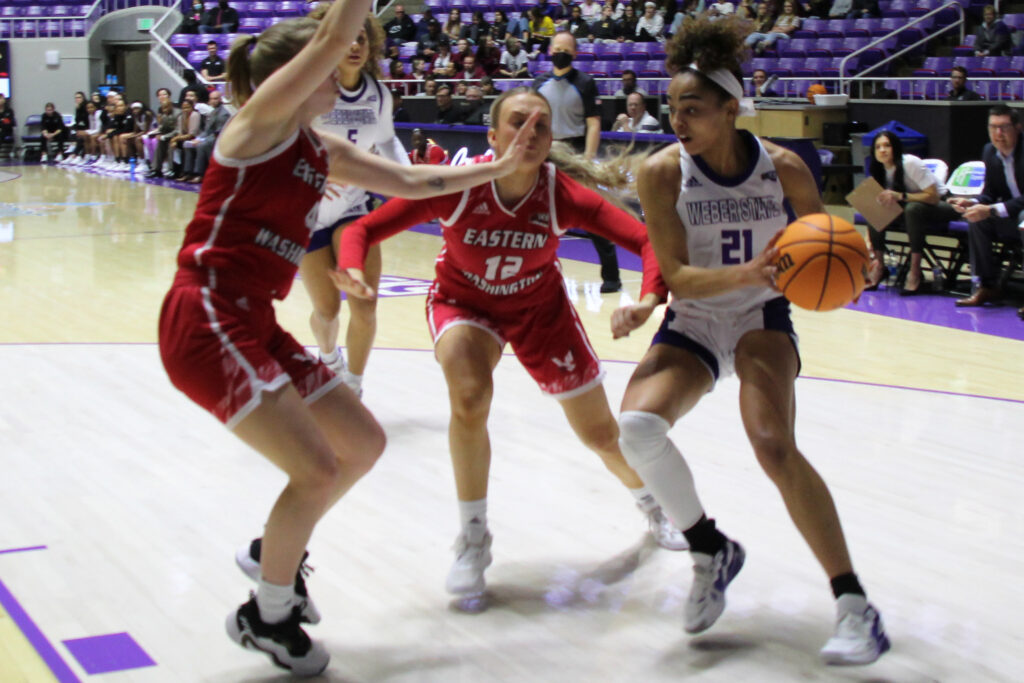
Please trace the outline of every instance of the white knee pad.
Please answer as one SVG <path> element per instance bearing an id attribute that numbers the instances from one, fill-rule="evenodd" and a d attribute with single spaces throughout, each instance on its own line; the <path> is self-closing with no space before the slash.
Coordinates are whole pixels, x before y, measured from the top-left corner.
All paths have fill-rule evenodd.
<path id="1" fill-rule="evenodd" d="M 627 463 L 636 470 L 655 461 L 664 453 L 670 424 L 661 417 L 653 413 L 638 411 L 626 411 L 621 413 L 618 420 L 620 432 L 619 444 Z"/>

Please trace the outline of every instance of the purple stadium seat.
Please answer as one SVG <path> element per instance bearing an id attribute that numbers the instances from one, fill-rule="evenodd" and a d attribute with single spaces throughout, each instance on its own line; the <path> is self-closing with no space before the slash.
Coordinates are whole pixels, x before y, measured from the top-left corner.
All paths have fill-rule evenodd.
<path id="1" fill-rule="evenodd" d="M 69 37 L 82 37 L 85 33 L 85 21 L 82 19 L 66 19 L 62 21 L 63 35 Z"/>
<path id="2" fill-rule="evenodd" d="M 496 10 L 503 10 L 508 14 L 512 12 L 520 12 L 520 5 L 518 0 L 496 0 L 491 3 L 493 8 Z"/>
<path id="3" fill-rule="evenodd" d="M 274 16 L 276 7 L 274 2 L 257 1 L 249 3 L 248 12 L 249 16 L 254 17 L 265 17 L 263 18 Z"/>
<path id="4" fill-rule="evenodd" d="M 409 60 L 416 55 L 417 49 L 415 45 L 414 46 L 401 45 L 399 48 L 399 58 L 404 61 Z"/>
<path id="5" fill-rule="evenodd" d="M 1002 21 L 1012 30 L 1024 30 L 1024 14 L 1007 14 L 1002 17 Z"/>
<path id="6" fill-rule="evenodd" d="M 916 0 L 890 0 L 886 9 L 882 9 L 882 18 L 906 18 L 909 14 L 909 10 L 916 6 Z"/>
<path id="7" fill-rule="evenodd" d="M 822 70 L 822 75 L 827 76 L 840 77 L 840 68 L 844 58 L 840 57 L 835 57 L 830 60 L 828 65 Z M 845 71 L 842 75 L 846 77 L 853 75 L 859 72 L 861 66 L 859 57 L 855 57 L 846 61 Z"/>
<path id="8" fill-rule="evenodd" d="M 23 8 L 10 5 L 5 5 L 0 8 L 0 18 L 13 18 L 22 16 L 23 12 Z"/>
<path id="9" fill-rule="evenodd" d="M 827 27 L 827 19 L 817 19 L 809 18 L 803 20 L 799 29 L 794 32 L 791 36 L 793 38 L 815 38 L 819 37 L 819 31 Z"/>
<path id="10" fill-rule="evenodd" d="M 35 22 L 27 21 L 15 21 L 12 32 L 12 37 L 17 38 L 30 38 L 37 37 L 38 33 Z"/>
<path id="11" fill-rule="evenodd" d="M 991 56 L 981 58 L 983 68 L 988 68 L 996 77 L 1020 77 L 1024 75 L 1019 68 L 1015 68 L 1012 62 L 1012 58 L 1008 56 Z"/>
<path id="12" fill-rule="evenodd" d="M 39 5 L 33 5 L 24 8 L 24 12 L 23 16 L 27 18 L 34 18 L 36 19 L 48 16 L 47 8 Z"/>
<path id="13" fill-rule="evenodd" d="M 832 60 L 828 57 L 811 57 L 804 60 L 802 64 L 798 69 L 794 69 L 794 75 L 799 76 L 815 76 L 822 75 L 823 70 L 828 67 Z"/>
<path id="14" fill-rule="evenodd" d="M 610 68 L 608 62 L 600 61 L 591 61 L 580 65 L 579 69 L 585 72 L 596 78 L 605 78 L 610 76 Z"/>
<path id="15" fill-rule="evenodd" d="M 1008 93 L 1013 99 L 1020 100 L 1024 100 L 1024 80 L 1015 80 L 1008 83 Z"/>
<path id="16" fill-rule="evenodd" d="M 822 39 L 818 39 L 814 47 L 808 50 L 808 56 L 825 56 L 830 57 L 834 55 L 837 50 L 841 51 L 843 46 L 843 38 L 826 38 Z"/>
<path id="17" fill-rule="evenodd" d="M 173 34 L 168 41 L 168 44 L 173 48 L 179 51 L 187 51 L 191 49 L 193 35 L 189 34 Z"/>
<path id="18" fill-rule="evenodd" d="M 807 38 L 795 38 L 788 40 L 780 40 L 776 45 L 780 57 L 804 57 L 808 56 L 808 50 L 813 48 L 817 44 L 817 39 Z"/>
<path id="19" fill-rule="evenodd" d="M 891 80 L 889 81 L 885 81 L 885 88 L 898 92 L 899 99 L 913 99 L 914 82 L 906 80 Z"/>
<path id="20" fill-rule="evenodd" d="M 923 76 L 936 75 L 945 76 L 949 74 L 954 62 L 952 57 L 930 56 L 926 57 L 921 67 L 912 73 L 916 76 Z"/>
<path id="21" fill-rule="evenodd" d="M 257 17 L 248 17 L 239 20 L 239 32 L 243 33 L 254 34 L 260 33 L 264 29 L 265 23 L 265 19 Z"/>
<path id="22" fill-rule="evenodd" d="M 776 68 L 785 70 L 790 73 L 795 73 L 796 69 L 801 69 L 806 59 L 802 58 L 781 58 L 776 61 Z"/>
<path id="23" fill-rule="evenodd" d="M 632 59 L 647 59 L 651 57 L 653 50 L 657 43 L 641 42 L 634 42 L 632 43 L 627 43 L 627 47 L 625 48 L 624 55 Z"/>
<path id="24" fill-rule="evenodd" d="M 623 59 L 623 43 L 618 43 L 610 44 L 598 43 L 595 46 L 595 56 L 600 59 L 611 61 L 615 60 L 620 61 Z"/>
<path id="25" fill-rule="evenodd" d="M 598 91 L 601 96 L 613 96 L 620 84 L 613 80 L 598 80 L 597 85 Z"/>
<path id="26" fill-rule="evenodd" d="M 487 12 L 491 10 L 493 6 L 492 0 L 469 0 L 469 7 L 471 12 L 476 11 Z"/>
<path id="27" fill-rule="evenodd" d="M 188 53 L 186 57 L 187 61 L 194 66 L 201 64 L 203 60 L 205 60 L 207 56 L 207 52 L 204 50 L 195 50 Z"/>
<path id="28" fill-rule="evenodd" d="M 448 10 L 457 9 L 464 15 L 462 19 L 464 24 L 468 24 L 470 19 L 471 5 L 470 0 L 447 0 L 446 5 Z"/>
<path id="29" fill-rule="evenodd" d="M 780 60 L 772 60 L 770 64 L 766 70 L 769 75 L 786 76 L 792 76 L 792 70 L 790 66 L 784 66 L 780 64 Z"/>
<path id="30" fill-rule="evenodd" d="M 976 35 L 970 34 L 965 36 L 964 43 L 953 48 L 953 55 L 956 57 L 969 56 L 973 56 L 974 52 L 974 46 Z"/>
<path id="31" fill-rule="evenodd" d="M 612 77 L 619 78 L 622 76 L 624 69 L 624 62 L 615 60 L 604 60 L 609 66 L 609 75 Z"/>
<path id="32" fill-rule="evenodd" d="M 820 38 L 843 37 L 848 23 L 846 19 L 829 19 L 824 27 L 818 30 L 818 37 Z M 851 24 L 854 20 L 850 20 Z"/>
<path id="33" fill-rule="evenodd" d="M 291 0 L 287 0 L 276 3 L 274 11 L 277 16 L 292 17 L 296 17 L 303 14 L 303 10 L 302 3 Z"/>
<path id="34" fill-rule="evenodd" d="M 636 74 L 640 77 L 661 77 L 665 76 L 664 60 L 656 60 L 643 61 L 644 67 Z"/>

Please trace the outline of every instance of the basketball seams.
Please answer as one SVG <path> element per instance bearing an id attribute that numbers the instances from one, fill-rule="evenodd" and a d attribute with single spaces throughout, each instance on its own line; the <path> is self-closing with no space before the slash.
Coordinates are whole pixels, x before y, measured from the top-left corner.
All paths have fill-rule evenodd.
<path id="1" fill-rule="evenodd" d="M 856 230 L 843 220 L 826 213 L 796 220 L 787 227 L 796 229 L 788 232 L 798 238 L 789 243 L 783 239 L 776 245 L 782 255 L 786 255 L 792 264 L 779 283 L 782 293 L 794 303 L 810 310 L 833 310 L 842 306 L 857 294 L 856 266 L 867 259 L 867 248 L 855 242 L 862 239 Z M 842 263 L 833 264 L 833 259 L 839 259 Z M 820 256 L 827 258 L 825 262 L 819 261 Z"/>
<path id="2" fill-rule="evenodd" d="M 828 259 L 824 276 L 822 281 L 819 295 L 815 310 L 821 310 L 821 304 L 825 297 L 825 295 L 829 290 L 829 282 L 831 275 L 833 255 L 834 234 L 833 227 L 833 217 L 827 213 L 829 221 L 829 239 L 827 255 Z"/>

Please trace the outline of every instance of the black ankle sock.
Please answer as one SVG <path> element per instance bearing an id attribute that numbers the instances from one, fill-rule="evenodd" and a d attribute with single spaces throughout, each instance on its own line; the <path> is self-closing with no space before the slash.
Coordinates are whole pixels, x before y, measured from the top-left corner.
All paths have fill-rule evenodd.
<path id="1" fill-rule="evenodd" d="M 716 527 L 714 520 L 702 515 L 701 519 L 691 528 L 682 532 L 690 545 L 690 551 L 714 555 L 724 547 L 727 539 Z"/>
<path id="2" fill-rule="evenodd" d="M 867 597 L 866 594 L 859 581 L 855 573 L 851 572 L 832 578 L 830 582 L 833 593 L 837 599 L 844 594 L 855 594 Z"/>

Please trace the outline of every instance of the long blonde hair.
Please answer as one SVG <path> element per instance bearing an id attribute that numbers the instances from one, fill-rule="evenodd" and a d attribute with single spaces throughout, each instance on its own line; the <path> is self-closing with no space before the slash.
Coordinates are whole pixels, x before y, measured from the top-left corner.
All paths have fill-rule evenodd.
<path id="1" fill-rule="evenodd" d="M 362 71 L 378 79 L 383 78 L 380 62 L 384 55 L 385 33 L 377 17 L 370 12 L 364 22 L 364 29 L 367 35 L 368 55 L 366 62 L 362 67 Z M 311 10 L 307 16 L 318 21 L 322 19 L 331 6 L 332 2 L 321 2 Z"/>
<path id="2" fill-rule="evenodd" d="M 581 184 L 601 194 L 604 198 L 638 218 L 638 212 L 627 202 L 627 198 L 636 199 L 635 179 L 637 169 L 649 155 L 651 151 L 633 152 L 632 144 L 616 150 L 613 155 L 600 161 L 589 160 L 578 154 L 568 144 L 558 141 L 553 141 L 547 158 L 559 169 Z M 496 130 L 504 102 L 511 97 L 523 94 L 529 94 L 543 100 L 550 113 L 552 107 L 545 97 L 534 88 L 519 86 L 503 92 L 492 104 L 490 110 L 490 128 Z"/>

